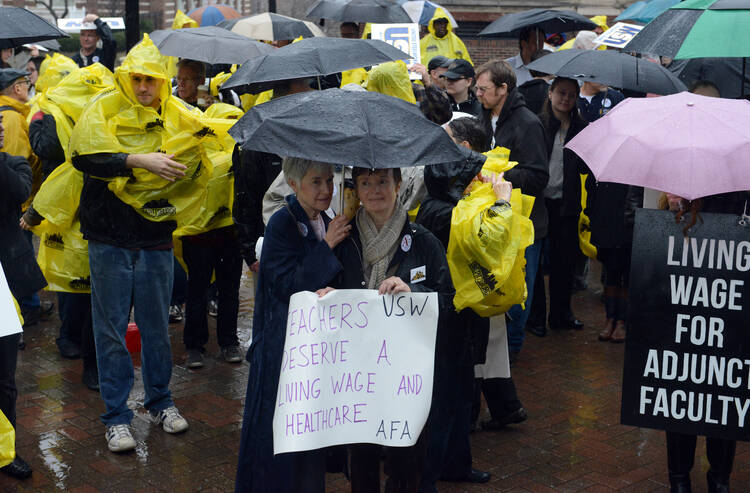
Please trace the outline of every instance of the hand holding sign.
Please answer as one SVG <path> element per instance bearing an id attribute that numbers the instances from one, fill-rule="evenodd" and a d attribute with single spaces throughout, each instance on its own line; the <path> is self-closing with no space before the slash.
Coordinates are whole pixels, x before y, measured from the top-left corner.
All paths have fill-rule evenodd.
<path id="1" fill-rule="evenodd" d="M 431 403 L 438 304 L 436 293 L 405 293 L 394 295 L 379 295 L 373 290 L 329 290 L 324 298 L 310 292 L 295 293 L 290 300 L 284 348 L 273 425 L 275 454 L 316 449 L 337 444 L 369 443 L 401 447 L 415 445 L 427 418 Z"/>

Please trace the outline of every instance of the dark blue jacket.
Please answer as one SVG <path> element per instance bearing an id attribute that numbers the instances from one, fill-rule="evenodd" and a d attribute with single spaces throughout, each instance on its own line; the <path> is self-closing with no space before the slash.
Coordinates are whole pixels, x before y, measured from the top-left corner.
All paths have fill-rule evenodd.
<path id="1" fill-rule="evenodd" d="M 263 243 L 256 295 L 251 345 L 246 358 L 250 363 L 250 367 L 240 447 L 235 492 L 323 492 L 325 488 L 325 451 L 313 451 L 273 455 L 273 434 L 272 425 L 284 346 L 289 299 L 295 293 L 302 291 L 313 291 L 329 286 L 343 267 L 325 241 L 318 241 L 304 211 L 293 194 L 286 197 L 287 206 L 274 214 L 267 225 Z M 323 215 L 326 226 L 329 219 Z"/>

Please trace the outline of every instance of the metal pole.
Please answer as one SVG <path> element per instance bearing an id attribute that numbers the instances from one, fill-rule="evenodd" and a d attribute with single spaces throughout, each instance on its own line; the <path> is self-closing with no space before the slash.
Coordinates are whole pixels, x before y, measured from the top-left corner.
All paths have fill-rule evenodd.
<path id="1" fill-rule="evenodd" d="M 128 51 L 141 40 L 139 20 L 139 0 L 126 0 L 125 5 L 126 5 L 125 14 L 126 36 L 126 51 Z"/>

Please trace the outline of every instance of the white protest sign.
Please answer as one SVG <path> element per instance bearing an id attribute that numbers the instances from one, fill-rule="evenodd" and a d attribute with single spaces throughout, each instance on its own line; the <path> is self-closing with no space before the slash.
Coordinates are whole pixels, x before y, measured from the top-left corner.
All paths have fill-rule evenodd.
<path id="1" fill-rule="evenodd" d="M 0 337 L 16 334 L 22 331 L 22 327 L 15 306 L 2 266 L 0 264 Z"/>
<path id="2" fill-rule="evenodd" d="M 426 421 L 430 409 L 433 385 L 435 343 L 439 311 L 436 293 L 404 293 L 397 295 L 380 295 L 374 290 L 336 290 L 321 298 L 311 292 L 296 293 L 290 299 L 285 342 L 273 423 L 274 454 L 316 449 L 333 445 L 353 443 L 370 443 L 400 447 L 415 445 Z"/>
<path id="3" fill-rule="evenodd" d="M 397 24 L 371 24 L 371 39 L 376 39 L 381 40 L 410 55 L 410 59 L 405 60 L 408 66 L 414 63 L 421 63 L 420 36 L 420 29 L 418 24 L 414 23 L 401 23 Z M 420 75 L 410 71 L 410 78 L 415 79 L 421 79 Z"/>
<path id="4" fill-rule="evenodd" d="M 623 48 L 640 32 L 643 27 L 639 25 L 619 22 L 613 26 L 596 38 L 593 42 L 598 45 L 604 45 L 616 48 Z"/>
<path id="5" fill-rule="evenodd" d="M 78 33 L 83 27 L 83 18 L 62 18 L 57 20 L 58 28 L 69 33 Z M 102 17 L 101 20 L 107 23 L 111 30 L 125 30 L 125 24 L 122 17 Z"/>

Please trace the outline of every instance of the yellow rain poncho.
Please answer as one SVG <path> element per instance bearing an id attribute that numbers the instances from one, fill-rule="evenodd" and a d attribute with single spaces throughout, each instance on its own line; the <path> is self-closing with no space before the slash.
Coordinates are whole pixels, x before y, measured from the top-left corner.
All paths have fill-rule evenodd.
<path id="1" fill-rule="evenodd" d="M 187 28 L 196 28 L 200 25 L 194 20 L 178 9 L 175 16 L 172 26 L 172 30 Z M 177 70 L 178 57 L 168 56 L 168 68 L 167 72 L 170 80 L 177 75 L 178 69 Z"/>
<path id="2" fill-rule="evenodd" d="M 437 8 L 432 18 L 428 24 L 429 33 L 422 38 L 420 42 L 421 54 L 421 64 L 427 66 L 429 62 L 434 56 L 441 55 L 451 59 L 463 59 L 473 64 L 472 60 L 466 47 L 462 40 L 452 31 L 452 26 L 447 16 L 441 8 Z M 434 24 L 435 20 L 441 18 L 448 20 L 447 33 L 443 38 L 439 38 L 435 35 Z"/>
<path id="3" fill-rule="evenodd" d="M 77 214 L 83 182 L 83 174 L 71 165 L 68 143 L 74 127 L 87 103 L 99 92 L 112 87 L 114 83 L 114 76 L 106 67 L 97 63 L 84 68 L 76 69 L 41 96 L 38 102 L 41 110 L 55 118 L 58 139 L 66 154 L 67 161 L 56 168 L 43 183 L 33 202 L 33 208 L 46 219 L 32 231 L 40 237 L 37 261 L 48 282 L 47 290 L 82 293 L 90 291 L 90 285 L 87 242 L 81 234 Z"/>
<path id="4" fill-rule="evenodd" d="M 0 106 L 6 106 L 10 109 L 0 111 L 2 117 L 4 129 L 4 141 L 0 151 L 16 156 L 21 156 L 27 160 L 32 170 L 32 188 L 29 198 L 22 206 L 22 210 L 26 211 L 41 184 L 43 177 L 41 162 L 32 150 L 29 139 L 29 121 L 30 109 L 29 105 L 7 95 L 0 95 Z"/>
<path id="5" fill-rule="evenodd" d="M 587 195 L 588 191 L 585 185 L 588 175 L 587 174 L 580 175 L 581 181 L 581 210 L 578 221 L 578 227 L 579 247 L 584 255 L 595 260 L 597 257 L 597 247 L 591 243 L 591 239 L 590 218 L 585 213 L 587 205 Z"/>
<path id="6" fill-rule="evenodd" d="M 101 153 L 116 153 L 137 154 L 157 151 L 174 156 L 174 160 L 186 166 L 184 178 L 170 182 L 144 169 L 132 169 L 132 176 L 105 178 L 111 191 L 121 200 L 131 206 L 144 217 L 153 221 L 176 220 L 180 224 L 191 220 L 197 214 L 204 199 L 205 187 L 211 173 L 211 165 L 205 154 L 203 143 L 217 138 L 217 133 L 224 134 L 234 122 L 230 120 L 208 119 L 197 109 L 170 95 L 170 88 L 166 74 L 166 61 L 148 36 L 144 35 L 144 39 L 129 52 L 122 65 L 115 70 L 116 87 L 102 92 L 87 106 L 71 137 L 70 148 L 72 156 Z M 158 110 L 138 103 L 130 79 L 130 74 L 140 74 L 162 80 Z"/>
<path id="7" fill-rule="evenodd" d="M 403 61 L 396 61 L 381 64 L 371 69 L 367 81 L 363 85 L 368 91 L 377 92 L 398 98 L 410 103 L 416 104 L 416 99 L 414 94 L 406 65 Z"/>
<path id="8" fill-rule="evenodd" d="M 457 311 L 468 307 L 484 318 L 504 313 L 513 305 L 523 303 L 527 295 L 525 281 L 525 249 L 534 242 L 533 225 L 529 218 L 534 198 L 522 194 L 520 189 L 513 189 L 509 208 L 495 206 L 496 197 L 490 183 L 474 182 L 469 192 L 453 209 L 447 259 L 456 291 L 454 305 Z M 489 156 L 482 170 L 482 174 L 499 173 L 511 168 L 517 163 L 508 162 L 509 150 L 498 148 L 484 154 Z"/>
<path id="9" fill-rule="evenodd" d="M 40 65 L 39 76 L 35 86 L 36 93 L 43 93 L 50 88 L 54 86 L 70 73 L 76 70 L 79 66 L 72 59 L 59 53 L 55 53 L 45 58 Z"/>

